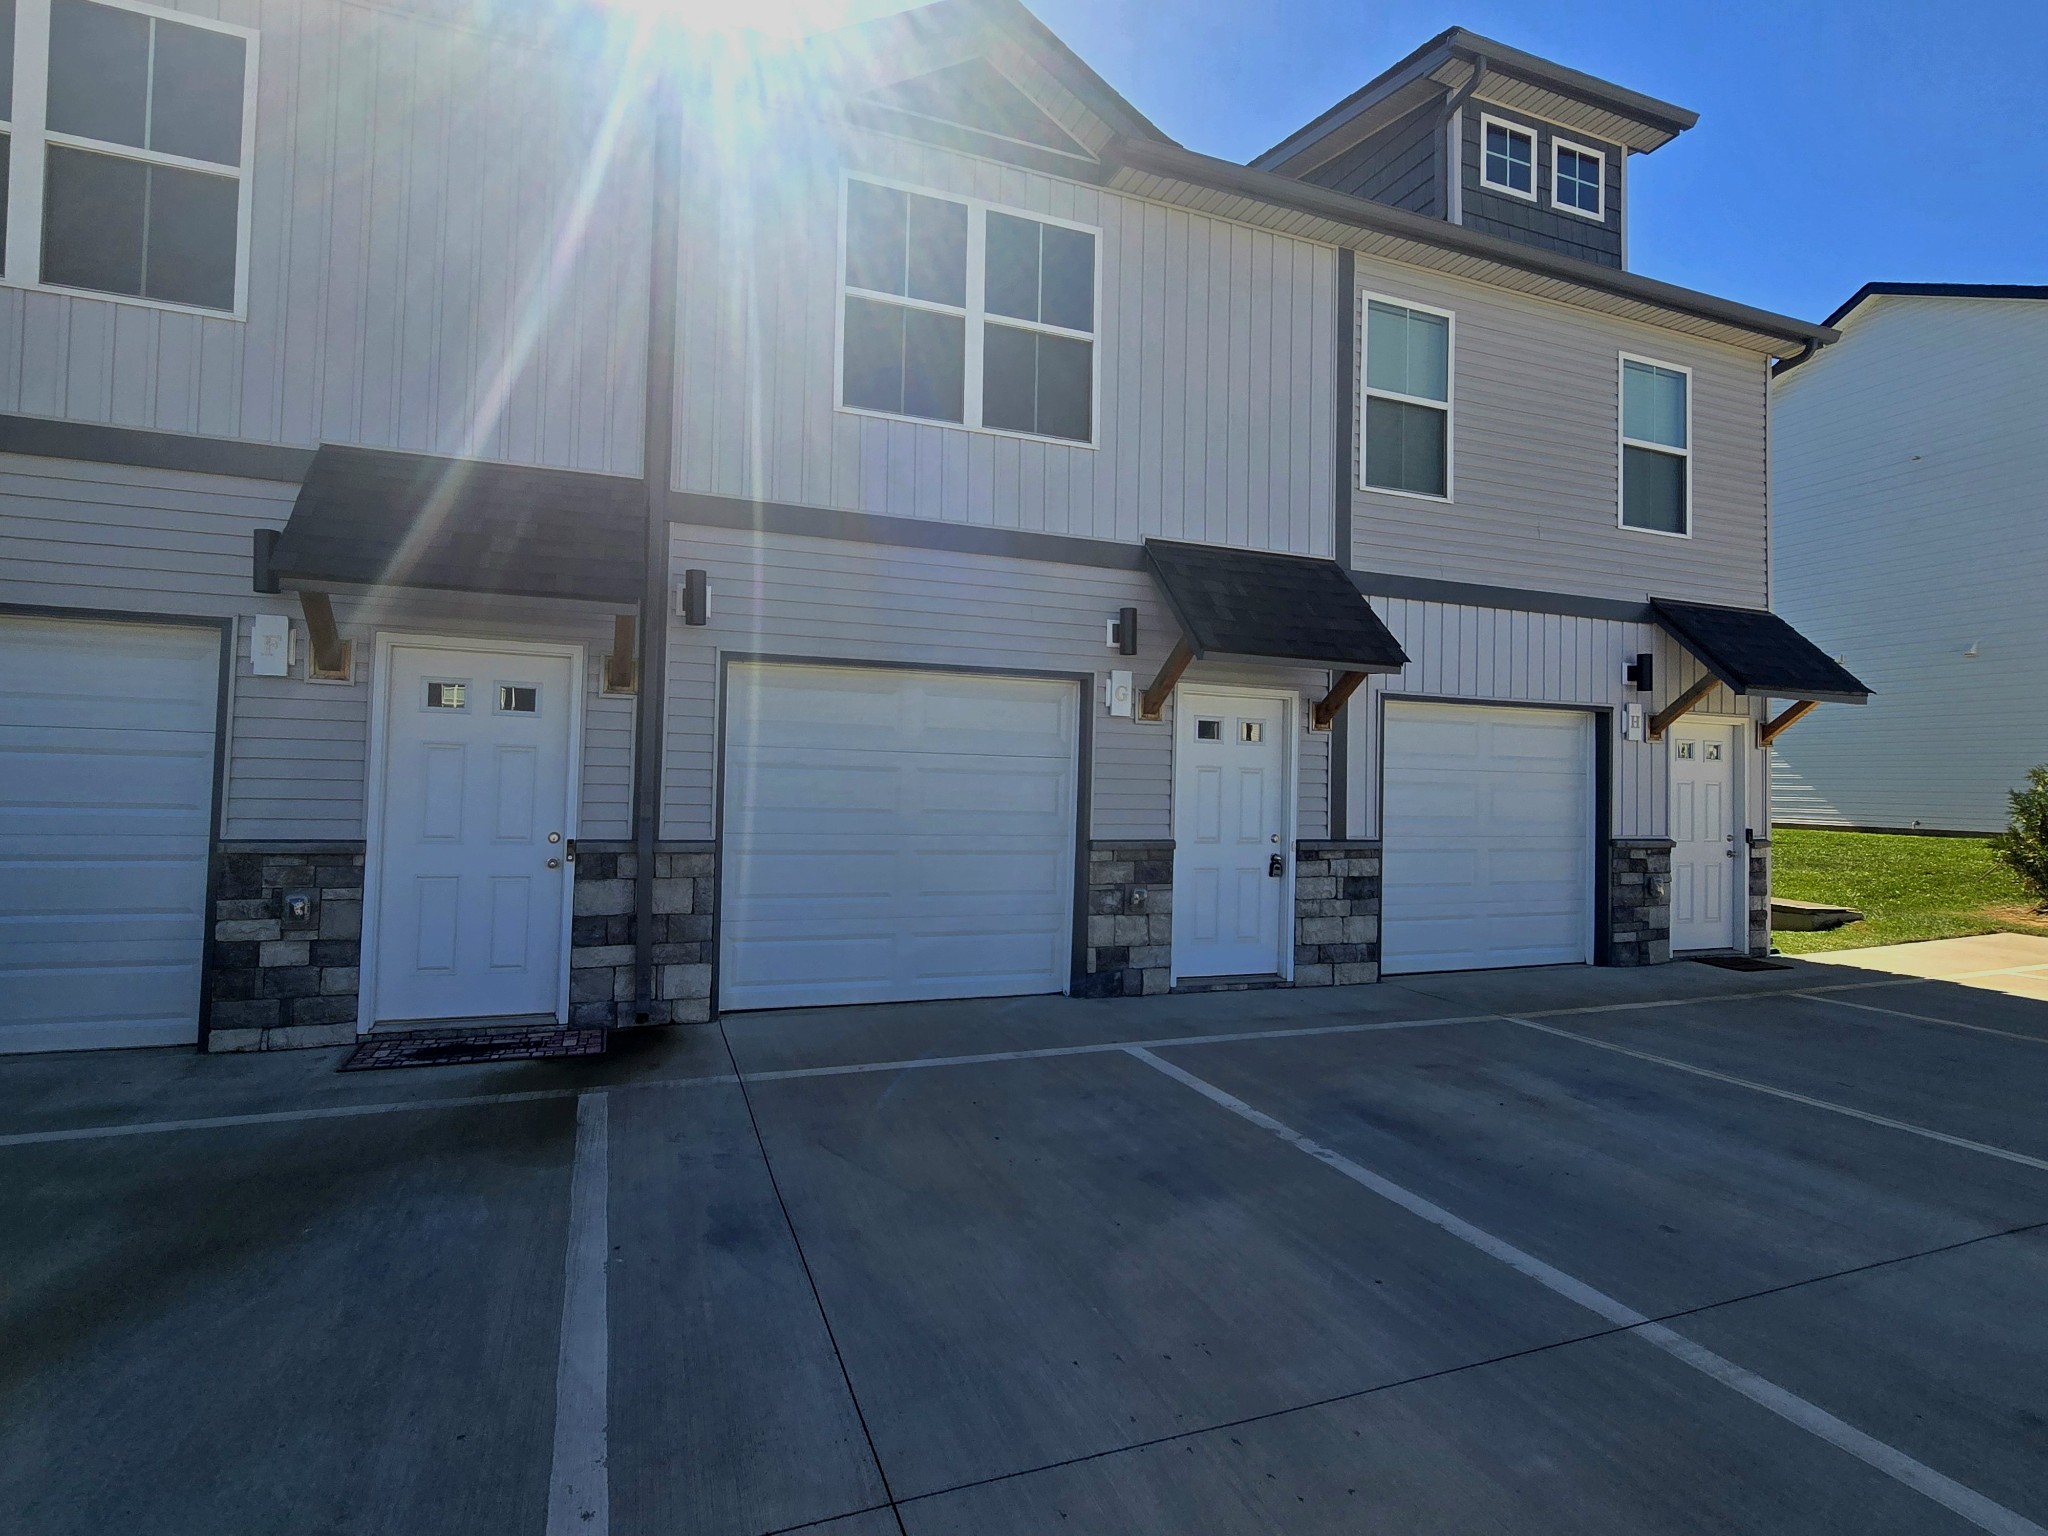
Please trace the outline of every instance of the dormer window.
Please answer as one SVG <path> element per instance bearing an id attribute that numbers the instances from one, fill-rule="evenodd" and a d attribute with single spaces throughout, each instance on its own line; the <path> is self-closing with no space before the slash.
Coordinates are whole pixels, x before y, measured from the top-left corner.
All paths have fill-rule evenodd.
<path id="1" fill-rule="evenodd" d="M 1556 138 L 1553 147 L 1552 202 L 1558 208 L 1596 220 L 1604 220 L 1604 153 Z"/>
<path id="2" fill-rule="evenodd" d="M 1534 182 L 1536 143 L 1533 131 L 1490 116 L 1482 116 L 1482 184 L 1488 188 L 1533 201 L 1536 197 Z"/>

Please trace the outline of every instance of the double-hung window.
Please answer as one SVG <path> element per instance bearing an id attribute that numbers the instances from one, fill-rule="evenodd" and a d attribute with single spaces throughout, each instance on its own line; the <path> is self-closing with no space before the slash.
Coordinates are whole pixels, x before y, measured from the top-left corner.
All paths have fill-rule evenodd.
<path id="1" fill-rule="evenodd" d="M 84 291 L 220 313 L 240 313 L 244 279 L 257 38 L 249 29 L 120 0 L 0 0 L 22 68 L 7 74 L 7 218 L 5 277 L 13 282 Z"/>
<path id="2" fill-rule="evenodd" d="M 1596 220 L 1604 220 L 1604 153 L 1570 143 L 1561 139 L 1553 139 L 1552 202 L 1558 208 Z"/>
<path id="3" fill-rule="evenodd" d="M 1094 231 L 979 204 L 850 178 L 846 190 L 839 403 L 849 409 L 1086 444 L 1095 440 L 1096 238 Z"/>
<path id="4" fill-rule="evenodd" d="M 1481 182 L 1486 188 L 1534 201 L 1536 196 L 1534 180 L 1536 141 L 1533 130 L 1487 115 L 1481 115 Z"/>
<path id="5" fill-rule="evenodd" d="M 1448 500 L 1451 488 L 1452 316 L 1447 312 L 1367 296 L 1365 300 L 1364 409 L 1361 474 L 1364 487 Z"/>
<path id="6" fill-rule="evenodd" d="M 1620 523 L 1627 528 L 1676 536 L 1690 535 L 1690 370 L 1625 356 L 1621 360 L 1621 490 Z"/>

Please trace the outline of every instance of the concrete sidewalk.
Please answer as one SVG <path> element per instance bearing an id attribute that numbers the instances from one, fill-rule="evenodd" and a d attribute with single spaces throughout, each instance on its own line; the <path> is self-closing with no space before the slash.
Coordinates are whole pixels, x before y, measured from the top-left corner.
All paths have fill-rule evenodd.
<path id="1" fill-rule="evenodd" d="M 2002 933 L 1814 954 L 1801 957 L 1810 963 L 1955 983 L 2048 1002 L 2048 935 Z"/>

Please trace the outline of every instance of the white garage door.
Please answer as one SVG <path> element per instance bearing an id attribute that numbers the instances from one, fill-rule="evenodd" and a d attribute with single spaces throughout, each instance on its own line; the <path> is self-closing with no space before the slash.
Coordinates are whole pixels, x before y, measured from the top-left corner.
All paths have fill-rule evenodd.
<path id="1" fill-rule="evenodd" d="M 1060 992 L 1068 984 L 1072 938 L 1078 713 L 1075 684 L 958 674 L 749 663 L 732 667 L 727 688 L 719 1003 L 730 1009 Z"/>
<path id="2" fill-rule="evenodd" d="M 1591 716 L 1571 711 L 1389 702 L 1387 707 L 1384 758 L 1382 964 L 1391 973 L 1588 962 L 1592 956 L 1593 744 Z"/>
<path id="3" fill-rule="evenodd" d="M 0 617 L 0 967 L 0 1052 L 193 1042 L 196 1038 L 204 935 L 221 634 L 214 629 Z"/>

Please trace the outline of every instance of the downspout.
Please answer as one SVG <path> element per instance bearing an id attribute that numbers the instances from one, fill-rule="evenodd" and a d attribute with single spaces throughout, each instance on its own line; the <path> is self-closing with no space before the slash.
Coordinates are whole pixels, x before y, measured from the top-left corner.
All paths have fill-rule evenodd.
<path id="1" fill-rule="evenodd" d="M 650 279 L 643 451 L 647 512 L 639 634 L 639 684 L 634 763 L 634 1010 L 637 1022 L 649 1020 L 654 1002 L 653 923 L 655 858 L 661 795 L 669 601 L 669 498 L 673 475 L 675 359 L 682 125 L 674 73 L 663 68 L 654 86 Z"/>
<path id="2" fill-rule="evenodd" d="M 1459 89 L 1445 100 L 1434 121 L 1432 139 L 1438 166 L 1438 205 L 1445 220 L 1450 219 L 1452 179 L 1459 169 L 1445 149 L 1445 129 L 1451 118 L 1470 100 L 1488 72 L 1488 64 L 1484 55 L 1475 55 L 1473 62 L 1473 72 Z"/>

